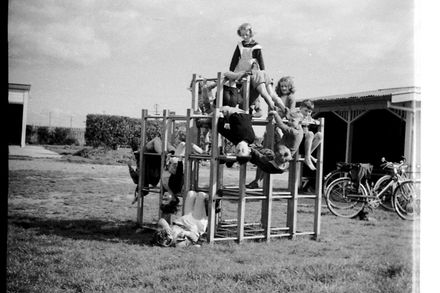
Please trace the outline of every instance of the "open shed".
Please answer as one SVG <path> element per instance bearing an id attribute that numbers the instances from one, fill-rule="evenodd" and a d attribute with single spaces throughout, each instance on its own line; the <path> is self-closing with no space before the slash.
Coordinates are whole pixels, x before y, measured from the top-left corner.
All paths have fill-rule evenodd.
<path id="1" fill-rule="evenodd" d="M 420 173 L 420 148 L 421 142 L 420 131 L 421 127 L 420 110 L 421 100 L 419 87 L 400 87 L 345 94 L 311 98 L 315 106 L 314 117 L 325 117 L 325 123 L 324 172 L 328 172 L 334 169 L 337 161 L 372 163 L 376 168 L 383 156 L 389 161 L 399 161 L 403 155 L 411 166 L 409 171 L 418 177 Z"/>
<path id="2" fill-rule="evenodd" d="M 19 145 L 24 148 L 25 144 L 26 130 L 27 116 L 27 111 L 29 96 L 30 88 L 31 86 L 27 84 L 23 84 L 9 83 L 8 92 L 8 135 L 8 145 Z"/>

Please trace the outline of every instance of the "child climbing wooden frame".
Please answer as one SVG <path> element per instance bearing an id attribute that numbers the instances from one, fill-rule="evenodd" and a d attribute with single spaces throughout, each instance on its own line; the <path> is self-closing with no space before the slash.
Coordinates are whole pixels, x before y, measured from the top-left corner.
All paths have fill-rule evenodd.
<path id="1" fill-rule="evenodd" d="M 322 186 L 323 142 L 317 149 L 316 184 L 315 188 L 316 194 L 312 195 L 302 195 L 298 193 L 300 179 L 299 175 L 304 161 L 297 153 L 294 160 L 290 162 L 289 172 L 288 193 L 277 193 L 273 191 L 273 179 L 270 173 L 264 175 L 262 194 L 257 195 L 255 191 L 248 191 L 245 186 L 247 166 L 246 162 L 240 165 L 238 191 L 228 190 L 223 186 L 223 168 L 218 160 L 226 157 L 220 154 L 219 145 L 218 121 L 222 104 L 223 90 L 222 75 L 219 71 L 216 78 L 206 80 L 217 82 L 216 104 L 211 116 L 199 114 L 198 91 L 198 83 L 204 79 L 197 79 L 195 73 L 193 76 L 191 109 L 187 110 L 186 120 L 187 134 L 186 138 L 184 196 L 190 190 L 196 190 L 207 191 L 209 195 L 208 208 L 208 217 L 207 238 L 209 243 L 222 240 L 236 240 L 240 243 L 245 239 L 265 238 L 267 242 L 273 237 L 304 235 L 313 235 L 315 239 L 320 235 L 320 229 Z M 262 208 L 261 223 L 264 231 L 262 235 L 245 236 L 245 228 L 256 224 L 245 222 L 245 208 L 247 199 L 262 199 Z M 198 143 L 200 134 L 194 119 L 205 118 L 211 119 L 212 144 L 210 156 L 192 155 L 192 143 Z M 313 232 L 300 232 L 297 228 L 297 206 L 299 198 L 315 198 Z M 237 216 L 237 225 L 225 225 L 221 227 L 219 219 L 216 215 L 215 204 L 217 200 L 227 200 L 225 199 L 238 201 Z M 272 203 L 274 199 L 287 199 L 287 227 L 271 227 L 272 213 Z M 198 164 L 199 160 L 209 158 L 210 162 L 209 187 L 203 190 L 199 187 L 199 168 Z M 245 78 L 243 85 L 245 110 L 249 110 L 248 97 L 250 84 L 249 78 Z M 146 110 L 142 110 L 142 117 L 141 150 L 145 149 L 145 119 L 148 115 Z M 166 129 L 168 112 L 164 111 L 163 120 L 163 150 L 166 150 L 168 139 Z M 139 193 L 145 184 L 142 172 L 145 163 L 142 155 L 140 161 L 141 170 L 139 184 Z M 143 209 L 143 196 L 138 203 L 138 223 L 142 225 Z M 258 121 L 257 125 L 266 125 L 267 131 L 273 133 L 273 121 Z M 230 227 L 236 227 L 235 236 L 229 234 L 221 237 L 219 230 L 225 231 Z M 318 131 L 324 132 L 324 121 L 321 117 Z M 164 161 L 166 152 L 162 152 Z M 223 195 L 219 197 L 219 190 Z M 254 231 L 260 231 L 257 227 Z M 159 192 L 163 194 L 163 189 Z"/>

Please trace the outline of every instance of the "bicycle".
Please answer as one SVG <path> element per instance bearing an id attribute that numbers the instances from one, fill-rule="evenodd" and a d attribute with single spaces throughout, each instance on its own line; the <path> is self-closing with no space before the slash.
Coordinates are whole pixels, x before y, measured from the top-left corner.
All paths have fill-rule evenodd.
<path id="1" fill-rule="evenodd" d="M 336 169 L 330 172 L 324 177 L 323 184 L 323 194 L 325 195 L 328 185 L 336 179 L 338 178 L 350 176 L 350 172 L 359 168 L 359 163 L 336 162 Z M 394 207 L 392 203 L 392 199 L 393 193 L 395 188 L 391 189 L 387 189 L 383 195 L 383 199 L 380 203 L 381 207 L 389 211 L 395 211 Z M 374 185 L 373 189 L 378 192 L 388 185 L 388 183 L 393 180 L 392 177 L 393 168 L 389 168 L 391 173 L 383 175 L 378 179 Z M 398 170 L 400 175 L 406 179 L 406 165 L 402 165 Z M 387 169 L 386 163 L 381 165 L 383 169 Z M 403 156 L 401 162 L 401 164 L 407 161 Z"/>
<path id="2" fill-rule="evenodd" d="M 358 215 L 364 208 L 367 205 L 372 208 L 385 205 L 386 201 L 390 198 L 390 194 L 392 194 L 390 204 L 396 212 L 402 219 L 413 220 L 418 217 L 420 210 L 420 188 L 416 185 L 416 181 L 408 179 L 404 174 L 407 166 L 403 161 L 396 163 L 388 162 L 382 157 L 383 162 L 382 167 L 393 171 L 390 175 L 385 175 L 372 187 L 367 178 L 364 184 L 360 182 L 358 184 L 349 177 L 341 177 L 334 180 L 329 184 L 325 193 L 326 202 L 329 209 L 334 215 L 348 218 L 352 218 Z"/>

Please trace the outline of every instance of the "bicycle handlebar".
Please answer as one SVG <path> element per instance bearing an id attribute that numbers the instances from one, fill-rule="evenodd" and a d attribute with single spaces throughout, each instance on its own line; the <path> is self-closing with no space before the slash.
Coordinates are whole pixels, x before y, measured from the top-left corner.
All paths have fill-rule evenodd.
<path id="1" fill-rule="evenodd" d="M 384 169 L 391 169 L 396 173 L 404 171 L 408 166 L 406 163 L 406 160 L 403 156 L 402 159 L 399 163 L 391 162 L 386 161 L 386 160 L 383 156 L 381 160 L 383 162 L 380 166 Z"/>
<path id="2" fill-rule="evenodd" d="M 396 173 L 400 172 L 404 172 L 405 170 L 408 166 L 406 163 L 406 158 L 402 156 L 400 162 L 401 163 L 389 162 L 384 158 L 386 157 L 382 157 L 381 160 L 383 162 L 380 166 L 384 169 L 388 169 L 392 170 Z M 336 169 L 341 170 L 349 171 L 355 168 L 360 166 L 360 163 L 336 162 Z"/>

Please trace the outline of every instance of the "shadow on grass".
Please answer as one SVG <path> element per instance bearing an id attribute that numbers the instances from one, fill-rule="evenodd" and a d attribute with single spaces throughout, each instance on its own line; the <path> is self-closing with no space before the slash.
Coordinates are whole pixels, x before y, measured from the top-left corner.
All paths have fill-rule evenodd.
<path id="1" fill-rule="evenodd" d="M 8 216 L 8 224 L 27 229 L 32 229 L 40 234 L 47 235 L 54 235 L 71 238 L 77 240 L 93 240 L 109 242 L 122 242 L 130 244 L 145 245 L 151 246 L 151 241 L 154 231 L 153 229 L 141 228 L 135 222 L 129 221 L 106 221 L 98 219 L 69 220 L 65 219 L 52 219 L 27 216 Z"/>

